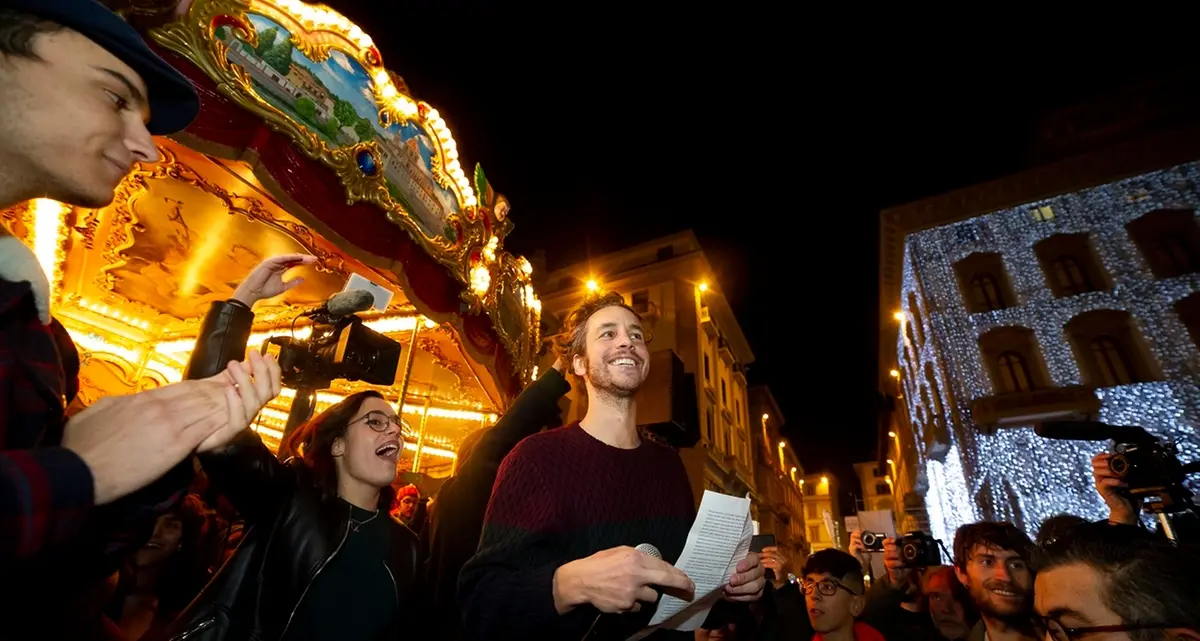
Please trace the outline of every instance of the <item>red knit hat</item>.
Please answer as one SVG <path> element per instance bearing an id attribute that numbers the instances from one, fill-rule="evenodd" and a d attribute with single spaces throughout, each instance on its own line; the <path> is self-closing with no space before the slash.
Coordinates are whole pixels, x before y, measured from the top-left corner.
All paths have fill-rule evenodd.
<path id="1" fill-rule="evenodd" d="M 397 490 L 395 499 L 398 504 L 401 500 L 407 496 L 412 496 L 419 499 L 420 497 L 420 493 L 417 487 L 413 484 L 409 484 Z"/>

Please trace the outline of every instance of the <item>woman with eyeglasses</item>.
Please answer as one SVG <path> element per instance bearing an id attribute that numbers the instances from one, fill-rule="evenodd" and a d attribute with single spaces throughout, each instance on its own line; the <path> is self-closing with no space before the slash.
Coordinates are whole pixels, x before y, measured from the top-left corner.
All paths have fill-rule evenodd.
<path id="1" fill-rule="evenodd" d="M 364 391 L 349 396 L 295 429 L 280 444 L 278 457 L 272 454 L 254 431 L 245 430 L 213 454 L 200 457 L 211 484 L 242 514 L 248 529 L 239 548 L 176 622 L 166 638 L 195 640 L 348 641 L 400 638 L 401 630 L 411 633 L 421 618 L 414 604 L 419 551 L 417 535 L 388 516 L 398 459 L 403 449 L 399 416 L 378 392 Z M 245 346 L 253 315 L 244 299 L 215 304 L 205 322 L 222 323 L 234 351 Z M 293 257 L 279 257 L 267 277 L 265 291 L 279 293 L 284 271 L 297 264 Z M 215 360 L 211 354 L 193 354 L 193 359 Z"/>

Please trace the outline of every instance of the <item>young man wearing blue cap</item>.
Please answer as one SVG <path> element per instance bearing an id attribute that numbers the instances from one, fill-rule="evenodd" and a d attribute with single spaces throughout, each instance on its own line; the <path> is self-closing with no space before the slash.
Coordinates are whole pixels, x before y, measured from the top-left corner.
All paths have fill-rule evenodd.
<path id="1" fill-rule="evenodd" d="M 0 569 L 61 557 L 62 546 L 78 544 L 93 505 L 105 505 L 147 486 L 174 467 L 190 475 L 190 462 L 179 465 L 216 430 L 243 429 L 267 398 L 222 376 L 177 384 L 130 396 L 102 400 L 65 423 L 66 392 L 76 372 L 65 372 L 63 355 L 74 351 L 68 336 L 50 317 L 47 279 L 30 250 L 0 225 Z M 198 99 L 189 81 L 151 51 L 132 26 L 94 0 L 0 0 L 0 210 L 40 196 L 87 208 L 110 204 L 116 187 L 136 163 L 158 158 L 152 136 L 183 129 L 198 113 Z M 118 514 L 144 516 L 161 500 L 177 496 L 178 486 L 144 503 L 121 504 Z M 254 372 L 277 393 L 278 369 Z"/>

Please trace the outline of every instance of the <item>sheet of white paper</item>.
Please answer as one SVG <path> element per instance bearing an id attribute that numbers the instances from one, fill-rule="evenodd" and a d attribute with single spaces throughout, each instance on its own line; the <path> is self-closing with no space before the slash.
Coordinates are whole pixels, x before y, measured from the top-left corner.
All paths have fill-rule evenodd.
<path id="1" fill-rule="evenodd" d="M 721 590 L 728 582 L 738 563 L 746 557 L 753 534 L 753 522 L 750 517 L 750 500 L 705 490 L 698 513 L 676 565 L 692 579 L 696 586 L 695 599 L 689 602 L 670 595 L 663 595 L 648 628 L 632 638 L 641 638 L 658 629 L 693 631 L 705 621 L 712 606 L 721 596 Z"/>

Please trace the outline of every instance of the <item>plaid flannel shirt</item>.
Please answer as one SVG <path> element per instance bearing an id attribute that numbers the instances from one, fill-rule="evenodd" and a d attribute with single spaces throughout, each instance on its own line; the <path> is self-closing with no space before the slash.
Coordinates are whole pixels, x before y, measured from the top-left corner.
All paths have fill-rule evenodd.
<path id="1" fill-rule="evenodd" d="M 30 283 L 0 280 L 0 563 L 29 558 L 44 548 L 67 541 L 83 527 L 93 503 L 93 481 L 90 470 L 77 454 L 59 446 L 64 424 L 64 373 L 51 328 L 39 322 Z"/>

